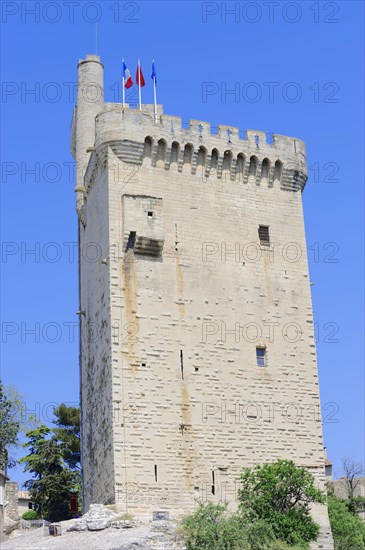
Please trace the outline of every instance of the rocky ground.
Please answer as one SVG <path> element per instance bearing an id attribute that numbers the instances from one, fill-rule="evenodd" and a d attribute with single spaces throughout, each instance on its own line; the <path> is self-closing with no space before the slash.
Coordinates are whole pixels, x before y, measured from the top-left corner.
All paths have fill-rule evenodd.
<path id="1" fill-rule="evenodd" d="M 46 528 L 23 530 L 15 530 L 9 539 L 1 544 L 1 550 L 186 550 L 183 542 L 177 531 L 177 525 L 174 521 L 157 520 L 146 523 L 122 520 L 111 511 L 100 505 L 93 505 L 88 514 L 77 520 L 72 520 L 61 522 L 62 536 L 50 536 Z"/>

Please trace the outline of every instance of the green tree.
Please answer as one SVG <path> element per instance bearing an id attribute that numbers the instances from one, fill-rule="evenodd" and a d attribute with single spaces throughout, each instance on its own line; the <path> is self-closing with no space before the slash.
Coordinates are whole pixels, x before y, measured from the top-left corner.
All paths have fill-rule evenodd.
<path id="1" fill-rule="evenodd" d="M 64 458 L 64 451 L 61 445 L 55 436 L 51 436 L 52 430 L 44 425 L 33 430 L 27 431 L 28 442 L 23 445 L 29 450 L 28 455 L 19 460 L 25 465 L 25 470 L 32 473 L 33 479 L 28 480 L 25 484 L 26 488 L 29 489 L 32 501 L 37 504 L 42 517 L 51 521 L 59 521 L 69 518 L 69 499 L 70 493 L 77 491 L 80 483 L 80 473 L 73 470 L 68 466 Z"/>
<path id="2" fill-rule="evenodd" d="M 324 497 L 321 491 L 315 487 L 313 476 L 304 468 L 296 466 L 292 461 L 279 460 L 274 463 L 244 469 L 240 477 L 241 484 L 238 494 L 241 515 L 252 524 L 260 519 L 272 527 L 276 539 L 283 541 L 291 545 L 297 545 L 307 549 L 309 541 L 316 540 L 320 528 L 312 519 L 310 515 L 310 503 L 315 502 L 324 502 Z"/>
<path id="3" fill-rule="evenodd" d="M 20 428 L 19 416 L 17 420 L 17 411 L 18 413 L 20 403 L 18 394 L 14 389 L 5 387 L 0 380 L 0 470 L 4 471 L 9 467 L 14 466 L 15 461 L 9 458 L 9 448 L 17 444 L 18 440 L 18 435 Z"/>
<path id="4" fill-rule="evenodd" d="M 61 405 L 54 409 L 55 419 L 54 423 L 57 427 L 53 429 L 54 436 L 61 446 L 64 462 L 73 470 L 81 470 L 80 459 L 80 407 L 69 407 L 62 403 Z"/>
<path id="5" fill-rule="evenodd" d="M 349 511 L 347 502 L 339 499 L 332 495 L 333 496 L 328 496 L 328 509 L 330 522 L 335 546 L 335 550 L 365 550 L 365 526 L 359 516 Z"/>

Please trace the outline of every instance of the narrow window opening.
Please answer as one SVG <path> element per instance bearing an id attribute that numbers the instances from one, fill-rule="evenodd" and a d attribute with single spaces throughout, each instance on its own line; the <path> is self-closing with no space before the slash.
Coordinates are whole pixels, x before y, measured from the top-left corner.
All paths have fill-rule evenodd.
<path id="1" fill-rule="evenodd" d="M 250 159 L 249 170 L 249 177 L 255 178 L 256 177 L 257 169 L 257 158 L 254 156 L 253 155 Z"/>
<path id="2" fill-rule="evenodd" d="M 213 149 L 212 151 L 211 158 L 211 168 L 212 170 L 217 169 L 218 166 L 218 162 L 219 154 L 217 149 Z"/>
<path id="3" fill-rule="evenodd" d="M 241 181 L 242 177 L 243 177 L 244 165 L 244 156 L 241 152 L 239 155 L 238 153 L 236 164 L 236 181 Z"/>
<path id="4" fill-rule="evenodd" d="M 154 473 L 156 483 L 158 481 L 157 470 L 157 466 L 155 463 L 154 468 Z"/>
<path id="5" fill-rule="evenodd" d="M 144 146 L 144 155 L 143 153 L 144 158 L 151 158 L 152 154 L 152 148 L 153 142 L 151 137 L 147 136 L 145 139 Z"/>
<path id="6" fill-rule="evenodd" d="M 141 363 L 142 368 L 143 367 L 146 367 L 146 363 Z"/>
<path id="7" fill-rule="evenodd" d="M 184 351 L 180 350 L 180 360 L 181 376 L 183 380 L 184 378 L 184 374 L 183 357 L 183 352 Z"/>
<path id="8" fill-rule="evenodd" d="M 179 245 L 178 239 L 178 235 L 177 224 L 175 224 L 175 251 L 178 252 L 178 243 Z"/>
<path id="9" fill-rule="evenodd" d="M 259 225 L 258 231 L 260 243 L 260 245 L 265 246 L 270 246 L 270 239 L 269 230 L 269 226 Z"/>
<path id="10" fill-rule="evenodd" d="M 223 170 L 225 170 L 229 171 L 231 168 L 232 159 L 232 155 L 231 151 L 227 150 L 228 151 L 225 151 L 223 159 Z"/>
<path id="11" fill-rule="evenodd" d="M 198 152 L 197 161 L 197 165 L 200 166 L 205 166 L 206 160 L 206 153 L 207 153 L 206 149 L 202 146 L 200 146 Z"/>
<path id="12" fill-rule="evenodd" d="M 214 496 L 215 494 L 215 474 L 213 469 L 212 472 L 212 484 L 211 491 Z"/>
<path id="13" fill-rule="evenodd" d="M 261 179 L 266 179 L 269 177 L 270 167 L 270 161 L 266 158 L 265 158 L 262 163 L 262 166 Z"/>
<path id="14" fill-rule="evenodd" d="M 172 145 L 171 151 L 170 162 L 171 164 L 175 163 L 175 165 L 178 161 L 179 153 L 179 145 L 177 142 L 173 142 Z"/>
<path id="15" fill-rule="evenodd" d="M 153 217 L 153 211 L 148 211 L 148 217 Z"/>
<path id="16" fill-rule="evenodd" d="M 277 160 L 275 163 L 274 176 L 274 180 L 280 182 L 281 182 L 282 172 L 282 165 L 281 161 Z"/>
<path id="17" fill-rule="evenodd" d="M 257 347 L 256 349 L 256 353 L 257 365 L 260 367 L 266 367 L 267 365 L 266 348 L 264 347 Z"/>
<path id="18" fill-rule="evenodd" d="M 166 142 L 162 139 L 161 138 L 158 142 L 157 153 L 156 161 L 156 165 L 164 166 L 166 154 Z"/>
<path id="19" fill-rule="evenodd" d="M 129 235 L 128 241 L 127 243 L 126 250 L 132 249 L 135 247 L 136 237 L 136 233 L 135 231 L 131 231 Z"/>
<path id="20" fill-rule="evenodd" d="M 194 367 L 194 371 L 197 372 L 199 372 L 199 367 Z"/>
<path id="21" fill-rule="evenodd" d="M 190 144 L 186 144 L 184 149 L 183 162 L 185 164 L 191 164 L 193 152 L 193 146 Z"/>

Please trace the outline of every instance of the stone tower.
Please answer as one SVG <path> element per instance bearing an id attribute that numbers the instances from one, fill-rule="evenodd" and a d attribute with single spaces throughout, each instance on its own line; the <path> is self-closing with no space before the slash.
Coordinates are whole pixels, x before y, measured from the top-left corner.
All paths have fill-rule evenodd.
<path id="1" fill-rule="evenodd" d="M 242 467 L 286 457 L 309 469 L 324 487 L 324 457 L 315 343 L 301 195 L 307 178 L 305 146 L 301 140 L 274 134 L 270 141 L 264 132 L 248 130 L 241 135 L 237 128 L 220 125 L 214 133 L 209 123 L 192 120 L 185 126 L 179 117 L 163 115 L 161 105 L 155 122 L 152 105 L 142 105 L 142 111 L 103 101 L 103 67 L 98 56 L 89 55 L 78 63 L 79 85 L 71 132 L 72 151 L 77 163 L 77 210 L 79 219 L 80 271 L 80 362 L 82 426 L 82 458 L 85 508 L 91 503 L 116 503 L 119 509 L 141 515 L 166 510 L 173 516 L 193 510 L 197 498 L 217 502 L 227 500 L 234 506 L 237 489 L 237 477 Z M 326 508 L 317 508 L 315 514 L 331 549 Z"/>

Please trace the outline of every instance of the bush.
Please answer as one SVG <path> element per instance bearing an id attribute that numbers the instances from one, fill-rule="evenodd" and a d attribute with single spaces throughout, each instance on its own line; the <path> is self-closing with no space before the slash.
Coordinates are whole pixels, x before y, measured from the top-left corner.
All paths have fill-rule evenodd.
<path id="1" fill-rule="evenodd" d="M 201 504 L 195 513 L 185 518 L 182 523 L 182 533 L 184 536 L 187 550 L 302 550 L 305 546 L 290 546 L 285 543 L 275 539 L 273 527 L 264 521 L 260 520 L 250 523 L 239 513 L 228 515 L 226 505 L 208 503 L 210 504 Z"/>
<path id="2" fill-rule="evenodd" d="M 308 548 L 308 542 L 316 540 L 319 532 L 319 527 L 313 520 L 310 514 L 310 502 L 324 502 L 324 495 L 314 486 L 314 478 L 305 468 L 296 466 L 292 461 L 279 460 L 274 463 L 244 469 L 240 478 L 241 484 L 238 495 L 241 513 L 250 524 L 260 519 L 271 526 L 276 539 L 283 541 L 290 545 L 296 545 L 302 548 Z"/>
<path id="3" fill-rule="evenodd" d="M 351 513 L 357 515 L 358 510 L 362 510 L 365 509 L 365 497 L 360 496 L 352 498 L 352 499 L 345 501 L 348 509 Z"/>
<path id="4" fill-rule="evenodd" d="M 287 543 L 280 541 L 274 541 L 274 542 L 270 544 L 267 548 L 267 550 L 302 550 L 302 546 L 294 546 L 290 545 L 290 547 Z"/>
<path id="5" fill-rule="evenodd" d="M 28 510 L 22 514 L 22 519 L 27 520 L 34 520 L 39 519 L 39 514 L 34 510 Z"/>
<path id="6" fill-rule="evenodd" d="M 183 520 L 182 527 L 187 550 L 250 550 L 250 546 L 248 542 L 246 533 L 237 515 L 228 516 L 226 512 L 227 505 L 207 503 L 209 504 L 201 504 L 195 513 L 187 517 Z"/>
<path id="7" fill-rule="evenodd" d="M 271 526 L 267 523 L 259 520 L 251 524 L 247 523 L 245 527 L 249 544 L 251 550 L 266 550 L 272 547 L 269 545 L 275 541 L 274 531 Z M 244 524 L 245 522 L 243 518 L 241 518 L 241 522 Z"/>
<path id="8" fill-rule="evenodd" d="M 227 511 L 227 505 L 201 504 L 195 513 L 185 518 L 181 526 L 186 540 L 186 550 L 266 550 L 309 549 L 309 542 L 316 540 L 319 532 L 319 527 L 313 520 L 310 514 L 310 507 L 313 502 L 324 503 L 324 494 L 315 487 L 313 476 L 304 468 L 296 466 L 292 461 L 280 460 L 274 463 L 244 469 L 240 478 L 241 484 L 238 494 L 239 512 L 229 515 Z"/>
<path id="9" fill-rule="evenodd" d="M 330 523 L 335 545 L 335 550 L 365 550 L 365 526 L 359 516 L 355 515 L 349 511 L 347 502 L 339 499 L 334 496 L 328 496 L 328 508 Z"/>

